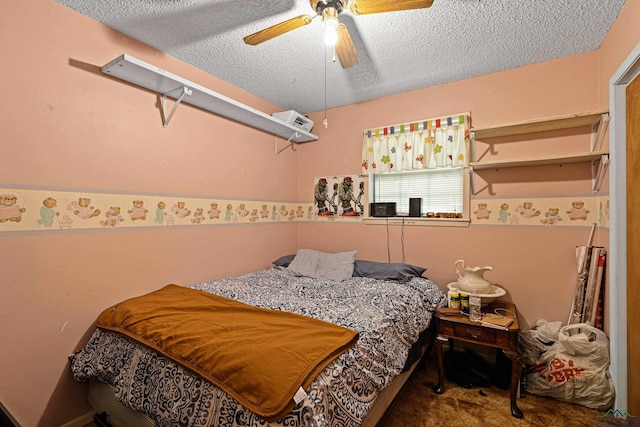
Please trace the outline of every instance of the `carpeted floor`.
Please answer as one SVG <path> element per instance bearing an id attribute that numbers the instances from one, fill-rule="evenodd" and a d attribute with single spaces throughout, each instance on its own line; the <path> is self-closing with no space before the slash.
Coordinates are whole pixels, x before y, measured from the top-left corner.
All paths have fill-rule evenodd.
<path id="1" fill-rule="evenodd" d="M 493 427 L 530 426 L 559 427 L 598 426 L 598 421 L 605 413 L 578 405 L 560 402 L 552 399 L 528 394 L 523 398 L 518 398 L 518 405 L 525 415 L 521 420 L 511 416 L 509 392 L 495 387 L 466 389 L 447 380 L 443 394 L 437 396 L 430 387 L 423 385 L 428 382 L 437 383 L 437 371 L 432 354 L 426 360 L 426 368 L 418 367 L 399 396 L 394 406 L 379 427 L 465 427 L 482 426 Z M 481 395 L 481 390 L 486 396 Z"/>
<path id="2" fill-rule="evenodd" d="M 426 359 L 425 367 L 416 369 L 392 407 L 378 427 L 513 427 L 537 426 L 544 427 L 596 427 L 607 424 L 598 422 L 605 413 L 578 405 L 560 402 L 552 399 L 528 394 L 523 398 L 518 398 L 518 405 L 525 415 L 521 420 L 511 416 L 509 392 L 495 387 L 466 389 L 446 380 L 444 393 L 438 396 L 425 383 L 437 383 L 437 371 L 432 351 Z M 87 426 L 96 427 L 92 423 Z"/>

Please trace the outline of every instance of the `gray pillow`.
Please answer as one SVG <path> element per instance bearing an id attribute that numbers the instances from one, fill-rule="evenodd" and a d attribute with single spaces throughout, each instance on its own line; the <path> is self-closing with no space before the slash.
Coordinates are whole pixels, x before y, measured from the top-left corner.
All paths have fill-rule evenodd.
<path id="1" fill-rule="evenodd" d="M 317 251 L 309 249 L 300 249 L 286 269 L 297 275 L 338 281 L 353 277 L 354 262 L 357 251 L 344 252 L 332 254 Z"/>
<path id="2" fill-rule="evenodd" d="M 308 249 L 299 249 L 296 255 L 286 269 L 299 276 L 316 277 L 316 270 L 319 260 L 319 253 L 320 252 Z"/>
<path id="3" fill-rule="evenodd" d="M 287 267 L 295 257 L 295 253 L 291 255 L 286 255 L 281 257 L 277 259 L 272 262 L 275 266 Z"/>
<path id="4" fill-rule="evenodd" d="M 354 262 L 357 251 L 351 251 L 347 252 L 344 252 L 332 254 L 324 253 L 320 253 L 319 260 L 316 271 L 316 277 L 332 280 L 340 281 L 352 277 L 354 269 Z"/>
<path id="5" fill-rule="evenodd" d="M 414 277 L 421 277 L 426 270 L 426 268 L 403 263 L 387 263 L 358 260 L 354 264 L 353 277 L 366 277 L 384 280 L 393 280 L 401 282 L 405 282 Z"/>

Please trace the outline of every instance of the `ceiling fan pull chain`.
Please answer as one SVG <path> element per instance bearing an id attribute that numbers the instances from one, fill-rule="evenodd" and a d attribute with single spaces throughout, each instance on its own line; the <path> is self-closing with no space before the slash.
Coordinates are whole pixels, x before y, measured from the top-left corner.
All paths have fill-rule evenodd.
<path id="1" fill-rule="evenodd" d="M 327 107 L 327 65 L 326 61 L 327 51 L 327 47 L 325 44 L 324 55 L 324 108 L 324 115 L 323 126 L 328 129 Z"/>

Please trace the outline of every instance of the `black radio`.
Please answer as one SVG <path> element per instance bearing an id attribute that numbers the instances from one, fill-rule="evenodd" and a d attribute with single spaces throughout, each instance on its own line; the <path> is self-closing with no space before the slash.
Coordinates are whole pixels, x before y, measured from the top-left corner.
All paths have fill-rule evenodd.
<path id="1" fill-rule="evenodd" d="M 396 205 L 395 201 L 390 203 L 370 203 L 370 217 L 392 217 L 396 216 Z"/>

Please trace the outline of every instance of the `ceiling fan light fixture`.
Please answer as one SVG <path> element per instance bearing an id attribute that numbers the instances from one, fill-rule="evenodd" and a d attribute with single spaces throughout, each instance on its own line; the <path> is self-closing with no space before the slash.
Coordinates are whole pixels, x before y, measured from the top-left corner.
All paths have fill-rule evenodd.
<path id="1" fill-rule="evenodd" d="M 338 11 L 333 7 L 325 7 L 322 12 L 322 19 L 325 28 L 324 33 L 324 41 L 326 45 L 330 46 L 334 46 L 338 39 L 338 27 L 339 23 L 338 18 Z"/>

